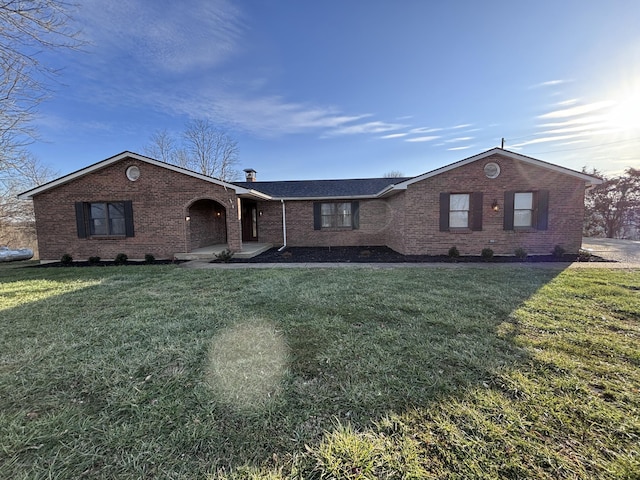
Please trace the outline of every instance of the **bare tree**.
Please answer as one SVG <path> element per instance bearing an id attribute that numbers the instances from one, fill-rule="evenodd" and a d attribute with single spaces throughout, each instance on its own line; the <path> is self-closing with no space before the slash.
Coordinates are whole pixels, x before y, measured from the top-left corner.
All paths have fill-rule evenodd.
<path id="1" fill-rule="evenodd" d="M 200 173 L 227 181 L 232 181 L 238 177 L 238 171 L 235 167 L 238 162 L 238 143 L 226 130 L 211 124 L 208 120 L 195 120 L 187 124 L 181 138 L 181 142 L 177 142 L 166 130 L 157 131 L 151 136 L 150 144 L 145 147 L 145 153 L 156 159 L 196 171 Z"/>
<path id="2" fill-rule="evenodd" d="M 176 142 L 173 136 L 165 129 L 159 130 L 153 133 L 150 139 L 150 144 L 144 147 L 145 154 L 157 160 L 167 163 L 176 163 Z"/>
<path id="3" fill-rule="evenodd" d="M 24 152 L 0 173 L 0 244 L 4 245 L 25 246 L 35 249 L 36 240 L 35 221 L 32 202 L 17 199 L 17 195 L 25 190 L 44 183 L 54 178 L 57 174 L 39 162 L 37 158 L 28 153 Z"/>
<path id="4" fill-rule="evenodd" d="M 395 170 L 393 170 L 388 172 L 383 175 L 384 178 L 399 178 L 404 177 L 403 173 L 401 171 Z"/>
<path id="5" fill-rule="evenodd" d="M 184 134 L 184 142 L 193 169 L 203 174 L 226 180 L 232 179 L 235 175 L 233 168 L 238 159 L 238 149 L 237 142 L 224 130 L 211 124 L 205 120 L 194 120 L 188 124 Z"/>
<path id="6" fill-rule="evenodd" d="M 0 3 L 0 62 L 2 69 L 0 76 L 0 170 L 11 170 L 6 164 L 11 158 L 14 162 L 23 155 L 20 150 L 31 141 L 34 135 L 31 125 L 35 108 L 50 94 L 49 82 L 57 71 L 40 61 L 42 52 L 64 49 L 75 49 L 81 46 L 77 31 L 71 28 L 72 23 L 69 14 L 74 5 L 63 0 L 6 0 Z"/>

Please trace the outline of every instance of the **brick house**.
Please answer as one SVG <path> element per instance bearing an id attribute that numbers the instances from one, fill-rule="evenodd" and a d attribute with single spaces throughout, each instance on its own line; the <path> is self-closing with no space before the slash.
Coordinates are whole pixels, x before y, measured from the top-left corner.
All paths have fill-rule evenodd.
<path id="1" fill-rule="evenodd" d="M 41 261 L 57 260 L 67 252 L 77 259 L 99 256 L 106 259 L 125 252 L 132 259 L 151 253 L 157 258 L 171 258 L 179 252 L 190 252 L 209 245 L 224 245 L 236 253 L 250 242 L 282 246 L 387 246 L 403 254 L 445 254 L 454 244 L 462 255 L 478 255 L 483 248 L 490 248 L 497 254 L 511 254 L 520 246 L 530 254 L 549 254 L 557 244 L 569 252 L 577 252 L 581 245 L 585 188 L 602 182 L 598 178 L 502 149 L 495 148 L 415 177 L 301 181 L 256 181 L 256 172 L 248 169 L 246 182 L 226 182 L 130 152 L 125 152 L 20 194 L 19 199 L 33 199 Z"/>

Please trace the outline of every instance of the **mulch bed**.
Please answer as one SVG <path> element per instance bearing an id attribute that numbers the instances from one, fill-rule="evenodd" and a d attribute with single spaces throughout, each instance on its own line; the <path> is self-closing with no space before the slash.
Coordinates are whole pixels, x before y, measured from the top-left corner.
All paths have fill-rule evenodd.
<path id="1" fill-rule="evenodd" d="M 442 263 L 507 263 L 558 262 L 593 261 L 604 262 L 608 261 L 596 256 L 582 257 L 576 254 L 564 255 L 558 257 L 553 255 L 541 255 L 527 256 L 524 260 L 513 256 L 495 256 L 489 259 L 478 256 L 462 256 L 455 258 L 444 255 L 403 255 L 387 247 L 288 247 L 280 253 L 276 247 L 250 259 L 232 259 L 231 263 L 316 263 L 320 262 L 339 263 L 429 263 L 433 262 Z"/>
<path id="2" fill-rule="evenodd" d="M 59 262 L 55 262 L 33 265 L 26 268 L 69 268 L 92 267 L 126 266 L 162 265 L 178 264 L 186 262 L 186 260 L 156 260 L 152 263 L 148 263 L 144 261 L 128 261 L 123 264 L 118 264 L 114 261 L 101 261 L 92 263 L 87 261 L 76 261 L 66 264 Z"/>
<path id="3" fill-rule="evenodd" d="M 403 255 L 387 247 L 288 247 L 280 252 L 277 248 L 273 248 L 255 257 L 248 259 L 240 259 L 232 258 L 229 263 L 524 263 L 557 262 L 569 263 L 578 261 L 591 262 L 612 262 L 594 255 L 584 257 L 574 254 L 566 254 L 561 256 L 547 255 L 534 255 L 521 259 L 514 256 L 494 256 L 489 259 L 478 256 L 462 256 L 454 258 L 444 255 Z M 100 261 L 96 263 L 91 263 L 87 261 L 74 261 L 69 264 L 54 262 L 29 266 L 28 268 L 62 268 L 103 267 L 116 266 L 115 261 Z M 188 260 L 154 260 L 153 265 L 182 264 Z M 141 266 L 150 264 L 143 261 L 127 261 L 123 266 Z M 212 260 L 211 263 L 221 263 L 221 260 Z"/>

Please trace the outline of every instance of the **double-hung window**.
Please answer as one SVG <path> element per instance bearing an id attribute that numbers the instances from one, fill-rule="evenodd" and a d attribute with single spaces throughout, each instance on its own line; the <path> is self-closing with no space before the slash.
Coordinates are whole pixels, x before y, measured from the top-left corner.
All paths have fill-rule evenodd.
<path id="1" fill-rule="evenodd" d="M 440 192 L 440 215 L 439 221 L 440 225 L 440 231 L 444 232 L 448 231 L 460 233 L 465 230 L 472 231 L 481 231 L 483 222 L 483 192 L 459 193 Z"/>
<path id="2" fill-rule="evenodd" d="M 351 203 L 322 203 L 321 206 L 322 224 L 322 228 L 332 228 L 351 227 Z"/>
<path id="3" fill-rule="evenodd" d="M 548 229 L 549 215 L 549 190 L 536 190 L 534 191 L 506 191 L 504 194 L 504 230 L 539 231 Z"/>
<path id="4" fill-rule="evenodd" d="M 125 219 L 124 202 L 106 202 L 104 203 L 88 203 L 89 217 L 89 228 L 91 237 L 100 235 L 107 236 L 125 236 Z"/>
<path id="5" fill-rule="evenodd" d="M 514 227 L 532 227 L 533 225 L 534 212 L 533 203 L 533 192 L 514 192 L 514 209 L 513 213 L 514 217 Z"/>
<path id="6" fill-rule="evenodd" d="M 469 194 L 450 194 L 449 201 L 449 228 L 469 228 L 469 211 L 470 203 Z"/>
<path id="7" fill-rule="evenodd" d="M 134 236 L 133 229 L 133 214 L 131 201 L 113 201 L 111 202 L 79 202 L 75 203 L 77 232 L 79 238 L 96 237 L 130 237 Z"/>
<path id="8" fill-rule="evenodd" d="M 357 229 L 359 225 L 359 202 L 316 202 L 314 205 L 314 230 L 331 229 Z"/>

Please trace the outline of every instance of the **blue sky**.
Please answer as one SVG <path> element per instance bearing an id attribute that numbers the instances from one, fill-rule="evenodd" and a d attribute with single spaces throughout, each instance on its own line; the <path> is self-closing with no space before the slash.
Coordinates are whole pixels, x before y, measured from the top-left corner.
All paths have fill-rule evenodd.
<path id="1" fill-rule="evenodd" d="M 187 121 L 201 117 L 226 128 L 239 142 L 240 168 L 256 168 L 259 180 L 376 177 L 393 170 L 414 176 L 500 145 L 503 136 L 508 149 L 578 170 L 587 165 L 614 175 L 629 166 L 640 167 L 640 8 L 638 0 L 435 1 L 421 0 L 273 0 L 186 0 L 178 2 L 161 0 L 81 1 L 75 17 L 89 45 L 81 52 L 59 52 L 42 60 L 62 69 L 53 97 L 40 107 L 37 125 L 41 138 L 30 149 L 43 162 L 63 175 L 126 150 L 142 153 L 152 134 L 162 128 L 178 136 Z"/>

